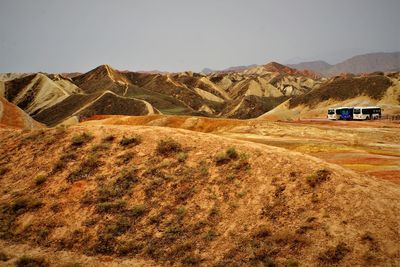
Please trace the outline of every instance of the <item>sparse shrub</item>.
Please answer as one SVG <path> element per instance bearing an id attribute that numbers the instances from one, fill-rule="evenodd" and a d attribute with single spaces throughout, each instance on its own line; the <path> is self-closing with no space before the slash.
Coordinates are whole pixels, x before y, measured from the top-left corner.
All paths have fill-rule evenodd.
<path id="1" fill-rule="evenodd" d="M 65 168 L 66 164 L 64 161 L 59 160 L 55 162 L 52 169 L 52 173 L 56 173 L 60 171 Z"/>
<path id="2" fill-rule="evenodd" d="M 265 238 L 271 236 L 271 233 L 268 227 L 264 225 L 262 226 L 260 226 L 254 235 L 254 237 L 259 238 Z"/>
<path id="3" fill-rule="evenodd" d="M 105 228 L 106 233 L 110 234 L 114 236 L 118 236 L 124 233 L 130 228 L 130 224 L 128 220 L 126 218 L 120 217 L 116 222 L 107 224 Z"/>
<path id="4" fill-rule="evenodd" d="M 145 205 L 143 204 L 138 204 L 140 205 L 136 205 L 131 208 L 130 213 L 132 217 L 136 218 L 141 217 L 145 213 L 147 209 Z"/>
<path id="5" fill-rule="evenodd" d="M 75 160 L 77 157 L 76 153 L 74 152 L 76 151 L 68 150 L 62 155 L 61 154 L 60 160 L 63 161 L 68 161 Z"/>
<path id="6" fill-rule="evenodd" d="M 239 158 L 239 154 L 238 153 L 234 147 L 230 147 L 232 148 L 228 148 L 226 151 L 217 153 L 216 157 L 215 155 L 215 160 L 218 166 L 219 165 L 225 164 L 233 160 L 235 160 Z"/>
<path id="7" fill-rule="evenodd" d="M 136 170 L 134 169 L 127 171 L 129 170 L 124 169 L 121 174 L 116 180 L 113 185 L 113 189 L 116 196 L 121 196 L 125 194 L 130 188 L 132 185 L 138 181 L 138 178 L 136 174 Z"/>
<path id="8" fill-rule="evenodd" d="M 50 266 L 43 258 L 27 256 L 25 255 L 21 257 L 15 262 L 15 266 L 18 267 L 46 267 Z"/>
<path id="9" fill-rule="evenodd" d="M 187 157 L 187 153 L 183 152 L 179 152 L 176 157 L 178 158 L 176 159 L 180 162 L 185 162 L 188 156 Z"/>
<path id="10" fill-rule="evenodd" d="M 9 172 L 10 169 L 7 167 L 0 167 L 0 175 L 4 175 L 8 172 Z"/>
<path id="11" fill-rule="evenodd" d="M 25 198 L 21 198 L 12 203 L 11 208 L 14 213 L 18 213 L 25 212 L 31 210 L 37 209 L 43 206 L 42 200 Z"/>
<path id="12" fill-rule="evenodd" d="M 105 136 L 103 139 L 102 137 L 102 142 L 112 143 L 115 139 L 115 136 L 111 135 L 109 135 Z"/>
<path id="13" fill-rule="evenodd" d="M 106 187 L 102 186 L 100 186 L 97 190 L 97 200 L 100 202 L 107 202 L 114 198 L 114 192 L 110 189 Z"/>
<path id="14" fill-rule="evenodd" d="M 177 218 L 178 220 L 182 220 L 186 214 L 186 212 L 187 212 L 185 207 L 179 207 L 176 211 Z"/>
<path id="15" fill-rule="evenodd" d="M 47 239 L 47 238 L 50 233 L 50 229 L 47 227 L 43 227 L 41 228 L 40 228 L 38 232 L 38 236 L 39 240 L 42 240 Z"/>
<path id="16" fill-rule="evenodd" d="M 184 266 L 192 266 L 199 265 L 201 262 L 201 258 L 198 256 L 193 254 L 189 254 L 189 255 L 184 256 L 182 260 L 181 261 Z"/>
<path id="17" fill-rule="evenodd" d="M 75 135 L 72 137 L 71 144 L 74 146 L 81 146 L 85 143 L 90 141 L 94 137 L 90 134 L 85 132 L 79 135 Z"/>
<path id="18" fill-rule="evenodd" d="M 92 249 L 96 253 L 107 255 L 109 255 L 113 253 L 115 249 L 116 244 L 115 237 L 111 234 L 103 234 L 99 235 L 97 240 Z"/>
<path id="19" fill-rule="evenodd" d="M 163 155 L 168 155 L 177 153 L 182 151 L 182 147 L 179 143 L 174 140 L 170 138 L 168 138 L 159 141 L 156 148 L 157 153 Z"/>
<path id="20" fill-rule="evenodd" d="M 249 160 L 248 162 L 249 156 L 245 153 L 240 153 L 239 155 L 239 159 L 235 165 L 234 168 L 237 170 L 248 170 L 250 169 L 250 165 Z"/>
<path id="21" fill-rule="evenodd" d="M 229 148 L 228 148 L 225 153 L 226 153 L 227 156 L 231 159 L 237 159 L 239 155 L 238 154 L 235 148 L 233 147 Z"/>
<path id="22" fill-rule="evenodd" d="M 218 235 L 217 232 L 211 229 L 212 230 L 207 231 L 207 232 L 204 237 L 205 240 L 210 241 L 214 240 Z"/>
<path id="23" fill-rule="evenodd" d="M 140 136 L 136 136 L 128 137 L 123 136 L 123 137 L 120 142 L 120 145 L 124 146 L 137 145 L 141 143 L 141 138 Z"/>
<path id="24" fill-rule="evenodd" d="M 297 261 L 293 259 L 289 259 L 285 261 L 284 264 L 285 267 L 298 267 L 299 265 L 298 261 Z"/>
<path id="25" fill-rule="evenodd" d="M 136 241 L 134 240 L 130 240 L 132 241 L 123 242 L 119 242 L 119 245 L 117 246 L 116 253 L 120 256 L 124 256 L 132 254 L 138 254 L 144 248 L 144 244 L 141 242 Z"/>
<path id="26" fill-rule="evenodd" d="M 330 178 L 331 173 L 329 170 L 323 169 L 321 170 L 319 170 L 315 173 L 311 175 L 307 176 L 307 183 L 312 187 L 314 187 L 327 180 Z"/>
<path id="27" fill-rule="evenodd" d="M 126 164 L 130 162 L 133 158 L 134 157 L 134 153 L 129 151 L 127 152 L 122 154 L 118 156 L 117 157 L 117 164 L 120 165 Z"/>
<path id="28" fill-rule="evenodd" d="M 94 203 L 95 201 L 94 196 L 93 198 L 93 193 L 89 191 L 88 193 L 87 191 L 81 199 L 80 202 L 82 205 L 90 205 Z"/>
<path id="29" fill-rule="evenodd" d="M 124 210 L 126 206 L 126 202 L 123 200 L 116 200 L 118 201 L 110 202 L 104 202 L 97 204 L 96 209 L 97 212 L 102 213 L 111 213 L 120 212 Z"/>
<path id="30" fill-rule="evenodd" d="M 56 213 L 60 211 L 61 211 L 61 205 L 58 203 L 53 203 L 50 207 L 51 210 Z"/>
<path id="31" fill-rule="evenodd" d="M 72 172 L 71 172 L 67 178 L 67 181 L 72 183 L 79 180 L 87 178 L 88 175 L 100 166 L 100 161 L 98 160 L 98 156 L 99 155 L 95 154 L 94 155 L 90 155 L 87 159 L 80 164 L 79 168 Z"/>
<path id="32" fill-rule="evenodd" d="M 58 161 L 57 160 L 53 166 L 52 173 L 56 173 L 59 171 L 63 170 L 66 166 L 68 161 L 76 160 L 77 156 L 75 152 L 70 150 L 68 150 L 62 155 Z"/>
<path id="33" fill-rule="evenodd" d="M 173 224 L 169 226 L 168 226 L 165 231 L 164 236 L 165 237 L 170 240 L 174 240 L 178 238 L 182 233 L 182 231 L 181 227 L 177 224 Z"/>
<path id="34" fill-rule="evenodd" d="M 218 208 L 214 206 L 210 211 L 208 217 L 211 218 L 218 216 L 220 212 Z"/>
<path id="35" fill-rule="evenodd" d="M 328 264 L 336 264 L 340 262 L 346 255 L 350 250 L 347 245 L 343 242 L 341 242 L 335 247 L 329 248 L 325 251 L 319 254 L 318 259 L 321 263 Z"/>
<path id="36" fill-rule="evenodd" d="M 215 160 L 218 165 L 221 165 L 226 163 L 230 161 L 230 159 L 226 154 L 225 152 L 220 152 L 215 156 Z"/>
<path id="37" fill-rule="evenodd" d="M 83 266 L 79 263 L 75 262 L 73 263 L 69 263 L 63 266 L 64 267 L 81 267 Z"/>
<path id="38" fill-rule="evenodd" d="M 106 143 L 102 143 L 94 145 L 93 146 L 91 150 L 96 153 L 96 152 L 105 151 L 109 150 L 111 147 L 111 143 L 105 142 Z"/>
<path id="39" fill-rule="evenodd" d="M 9 259 L 9 257 L 4 252 L 0 251 L 0 261 L 8 261 Z"/>
<path id="40" fill-rule="evenodd" d="M 44 174 L 40 174 L 36 177 L 35 182 L 35 183 L 38 187 L 39 186 L 45 183 L 47 179 L 47 178 Z"/>

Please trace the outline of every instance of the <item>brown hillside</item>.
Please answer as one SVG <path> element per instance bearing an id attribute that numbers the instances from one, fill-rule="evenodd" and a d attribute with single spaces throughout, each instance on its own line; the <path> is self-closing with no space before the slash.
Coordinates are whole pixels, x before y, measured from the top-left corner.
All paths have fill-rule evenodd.
<path id="1" fill-rule="evenodd" d="M 373 99 L 381 99 L 387 90 L 392 84 L 391 80 L 385 76 L 377 75 L 376 76 L 356 77 L 340 77 L 335 79 L 331 82 L 326 83 L 319 88 L 311 91 L 309 93 L 291 98 L 289 102 L 289 108 L 293 108 L 299 105 L 305 105 L 311 108 L 321 102 L 326 101 L 331 99 L 339 101 L 354 98 L 360 96 L 367 96 Z"/>
<path id="2" fill-rule="evenodd" d="M 135 258 L 147 262 L 148 267 L 157 264 L 164 266 L 198 265 L 205 266 L 270 266 L 373 265 L 397 266 L 400 262 L 400 235 L 398 231 L 400 218 L 400 191 L 397 185 L 357 174 L 308 156 L 283 149 L 182 130 L 155 127 L 94 126 L 90 127 L 73 127 L 65 131 L 57 129 L 24 133 L 0 130 L 0 164 L 3 171 L 0 182 L 3 193 L 0 197 L 0 238 L 14 244 L 25 243 L 32 247 L 45 247 L 50 251 L 64 251 L 91 256 L 108 256 L 109 264 Z M 43 261 L 55 262 L 50 256 Z M 58 259 L 57 265 L 66 264 Z"/>
<path id="3" fill-rule="evenodd" d="M 4 98 L 0 95 L 0 128 L 9 128 L 26 129 L 41 128 L 45 127 L 43 124 L 39 123 L 34 120 L 27 114 L 22 110 L 16 106 L 9 102 Z"/>

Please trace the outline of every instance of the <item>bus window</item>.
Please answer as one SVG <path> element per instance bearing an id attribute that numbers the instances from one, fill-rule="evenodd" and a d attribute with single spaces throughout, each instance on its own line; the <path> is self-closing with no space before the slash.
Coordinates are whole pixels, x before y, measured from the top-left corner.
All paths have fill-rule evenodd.
<path id="1" fill-rule="evenodd" d="M 354 109 L 354 114 L 360 114 L 360 109 Z"/>

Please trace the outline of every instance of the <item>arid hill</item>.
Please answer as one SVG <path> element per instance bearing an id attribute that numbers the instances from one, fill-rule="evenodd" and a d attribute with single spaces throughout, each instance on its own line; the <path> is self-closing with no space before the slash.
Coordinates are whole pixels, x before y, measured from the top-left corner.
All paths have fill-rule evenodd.
<path id="1" fill-rule="evenodd" d="M 40 123 L 39 123 L 34 120 L 27 114 L 22 110 L 16 106 L 10 103 L 4 98 L 0 95 L 0 128 L 6 128 L 27 129 L 42 128 L 46 126 Z"/>
<path id="2" fill-rule="evenodd" d="M 357 265 L 372 266 L 380 265 L 395 266 L 400 264 L 400 189 L 396 184 L 361 175 L 307 155 L 280 148 L 183 130 L 157 127 L 100 126 L 74 126 L 65 130 L 61 128 L 27 132 L 0 130 L 0 187 L 3 191 L 0 197 L 0 240 L 2 257 L 7 263 L 24 262 L 39 262 L 61 266 L 75 265 L 100 266 L 186 266 L 190 265 L 211 266 L 353 266 Z"/>
<path id="3" fill-rule="evenodd" d="M 193 115 L 216 117 L 242 118 L 244 119 L 257 117 L 272 109 L 293 95 L 302 94 L 321 85 L 324 80 L 312 75 L 307 76 L 305 72 L 301 72 L 276 63 L 272 63 L 248 69 L 242 72 L 211 73 L 207 75 L 189 72 L 175 73 L 154 73 L 119 71 L 108 65 L 102 65 L 86 73 L 68 78 L 58 74 L 48 74 L 38 73 L 12 79 L 12 75 L 4 75 L 4 84 L 1 88 L 1 92 L 7 100 L 17 105 L 38 120 L 50 126 L 62 123 L 76 122 L 92 115 L 109 115 L 113 114 L 128 115 L 143 115 L 150 110 L 164 114 Z M 100 105 L 92 105 L 91 112 L 77 112 L 87 108 L 88 103 L 106 92 L 109 98 L 113 92 L 113 97 L 120 100 L 107 102 L 107 108 Z M 126 102 L 132 99 L 129 110 L 128 106 L 120 107 L 121 98 Z M 142 108 L 144 102 L 147 109 Z"/>
<path id="4" fill-rule="evenodd" d="M 398 73 L 390 73 L 385 75 L 382 73 L 359 76 L 340 76 L 332 78 L 318 88 L 310 91 L 304 94 L 295 96 L 260 117 L 261 118 L 275 120 L 282 120 L 319 117 L 320 118 L 326 117 L 326 111 L 329 107 L 350 106 L 379 106 L 383 108 L 383 114 L 389 115 L 400 114 L 400 77 Z"/>
<path id="5" fill-rule="evenodd" d="M 384 114 L 396 114 L 400 113 L 398 82 L 399 73 L 374 73 L 355 76 L 347 75 L 329 78 L 322 78 L 310 71 L 301 71 L 273 62 L 263 65 L 253 66 L 238 70 L 205 74 L 189 72 L 171 73 L 159 73 L 118 71 L 107 65 L 102 65 L 86 73 L 69 78 L 56 74 L 6 74 L 2 75 L 4 82 L 0 86 L 0 93 L 10 102 L 16 105 L 40 122 L 49 126 L 76 123 L 94 115 L 141 115 L 157 113 L 168 115 L 180 115 L 248 119 L 263 116 L 272 120 L 296 119 L 300 117 L 323 117 L 328 106 L 380 105 L 385 109 Z"/>

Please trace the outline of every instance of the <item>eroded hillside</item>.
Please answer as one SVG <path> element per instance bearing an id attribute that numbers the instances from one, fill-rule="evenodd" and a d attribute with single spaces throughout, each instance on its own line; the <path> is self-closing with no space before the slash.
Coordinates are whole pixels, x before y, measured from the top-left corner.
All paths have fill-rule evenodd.
<path id="1" fill-rule="evenodd" d="M 259 67 L 255 67 L 242 72 L 212 73 L 207 75 L 189 72 L 173 73 L 154 73 L 119 71 L 108 65 L 102 65 L 84 74 L 76 75 L 70 78 L 60 75 L 38 73 L 22 76 L 2 75 L 2 81 L 1 92 L 7 100 L 18 106 L 39 121 L 51 126 L 63 123 L 78 122 L 92 115 L 139 115 L 157 113 L 173 115 L 196 115 L 214 117 L 240 118 L 244 119 L 257 117 L 272 109 L 292 96 L 303 94 L 320 85 L 323 80 L 315 76 L 308 76 L 303 73 L 276 63 L 272 63 Z M 114 97 L 115 101 L 107 103 L 107 108 L 100 108 L 104 104 L 97 105 L 98 97 L 107 92 L 107 98 Z M 123 101 L 129 103 L 130 111 L 120 105 Z M 89 104 L 92 108 L 90 112 L 83 112 Z"/>
<path id="2" fill-rule="evenodd" d="M 57 253 L 62 250 L 70 252 L 77 263 L 83 259 L 97 257 L 98 261 L 107 260 L 107 265 L 122 265 L 127 262 L 143 266 L 164 265 L 200 265 L 204 266 L 269 265 L 311 266 L 322 265 L 398 265 L 400 260 L 400 236 L 398 231 L 400 218 L 400 190 L 398 185 L 355 173 L 306 155 L 275 147 L 235 140 L 208 134 L 161 127 L 101 126 L 79 126 L 28 132 L 1 130 L 0 163 L 1 170 L 0 187 L 2 191 L 0 198 L 0 237 L 9 249 L 23 242 L 32 249 L 36 247 Z M 44 253 L 41 260 L 61 266 L 67 263 L 65 257 L 55 259 L 51 253 Z M 6 249 L 7 262 L 15 262 L 19 256 L 17 248 L 13 251 Z"/>

